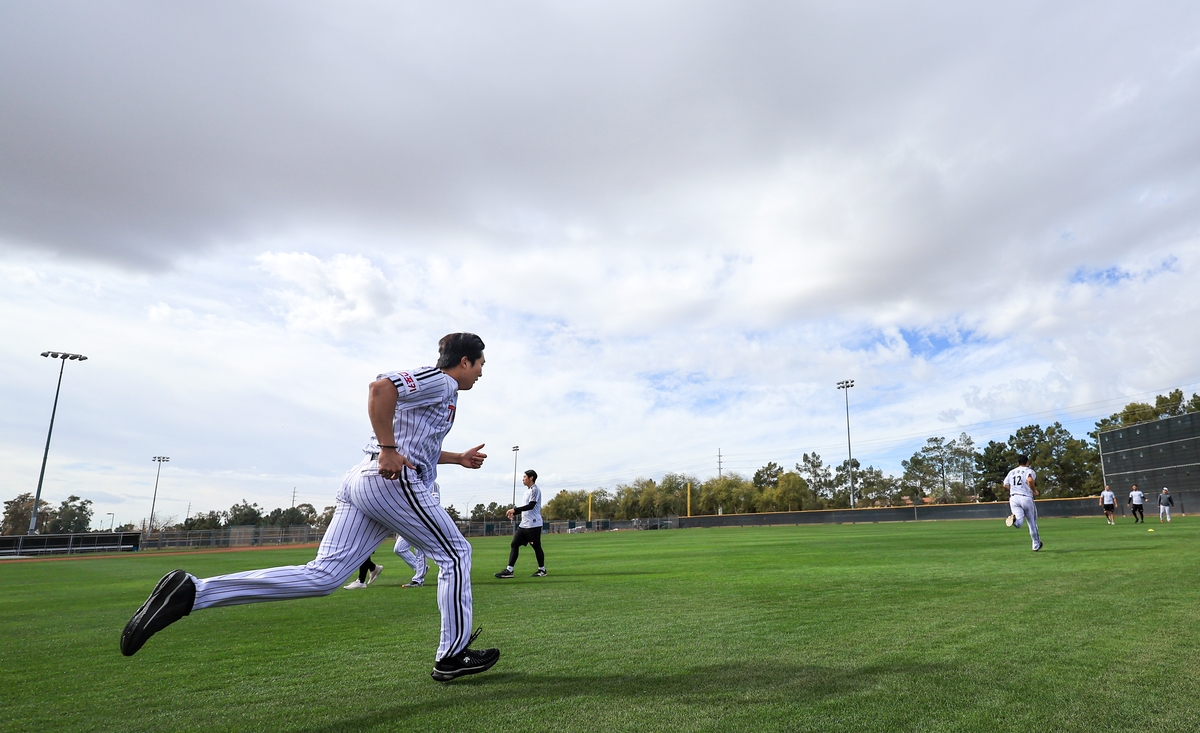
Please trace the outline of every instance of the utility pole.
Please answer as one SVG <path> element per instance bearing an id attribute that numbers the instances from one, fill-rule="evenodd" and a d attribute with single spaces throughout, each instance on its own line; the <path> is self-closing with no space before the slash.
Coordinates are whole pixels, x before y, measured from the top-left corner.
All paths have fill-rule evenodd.
<path id="1" fill-rule="evenodd" d="M 515 507 L 515 498 L 517 478 L 517 470 L 519 451 L 519 446 L 513 446 L 512 450 L 514 453 L 514 468 L 513 479 L 512 502 L 512 506 Z"/>
<path id="2" fill-rule="evenodd" d="M 293 489 L 291 507 L 295 508 L 296 491 L 296 487 L 294 485 Z"/>
<path id="3" fill-rule="evenodd" d="M 187 511 L 185 513 L 185 524 L 190 515 L 190 500 L 187 507 Z"/>
<path id="4" fill-rule="evenodd" d="M 718 472 L 719 480 L 722 476 L 722 458 L 721 449 L 718 449 Z"/>
<path id="5" fill-rule="evenodd" d="M 28 530 L 28 534 L 35 534 L 37 530 L 37 522 L 40 500 L 55 416 L 61 387 L 62 378 L 66 360 L 75 360 L 84 361 L 89 357 L 77 354 L 47 351 L 40 353 L 42 357 L 61 359 L 60 372 L 58 379 L 44 454 L 36 492 L 32 508 L 30 524 Z"/>
<path id="6" fill-rule="evenodd" d="M 170 461 L 169 457 L 161 456 L 156 456 L 151 459 L 158 463 L 154 492 L 152 500 L 152 511 L 151 509 L 149 524 L 147 530 L 148 533 L 153 531 L 153 520 L 156 502 L 157 491 L 162 463 Z"/>
<path id="7" fill-rule="evenodd" d="M 849 470 L 850 488 L 850 503 L 851 509 L 855 507 L 854 491 L 855 491 L 854 481 L 853 460 L 851 447 L 850 424 L 848 408 L 848 399 L 849 389 L 854 387 L 854 380 L 844 380 L 837 383 L 838 390 L 845 390 L 845 402 L 847 431 L 848 461 L 847 465 Z"/>

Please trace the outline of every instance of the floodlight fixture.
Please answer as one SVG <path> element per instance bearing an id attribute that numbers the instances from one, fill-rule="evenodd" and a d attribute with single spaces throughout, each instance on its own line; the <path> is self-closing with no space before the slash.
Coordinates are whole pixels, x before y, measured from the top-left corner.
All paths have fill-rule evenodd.
<path id="1" fill-rule="evenodd" d="M 41 352 L 42 357 L 61 359 L 60 370 L 48 433 L 36 492 L 31 512 L 31 518 L 28 532 L 33 535 L 37 530 L 38 511 L 52 433 L 61 387 L 62 378 L 66 360 L 86 360 L 86 356 L 75 354 L 53 351 Z"/>
<path id="2" fill-rule="evenodd" d="M 845 402 L 847 433 L 848 461 L 847 465 L 849 470 L 850 488 L 850 504 L 851 508 L 855 508 L 855 492 L 853 462 L 851 443 L 850 424 L 848 408 L 848 398 L 849 390 L 854 387 L 854 379 L 838 381 L 837 386 L 838 390 L 845 390 Z"/>

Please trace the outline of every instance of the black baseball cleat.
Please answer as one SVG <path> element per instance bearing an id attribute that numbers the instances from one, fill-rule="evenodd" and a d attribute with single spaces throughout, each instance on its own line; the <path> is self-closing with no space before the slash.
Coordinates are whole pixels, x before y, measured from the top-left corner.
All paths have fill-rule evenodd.
<path id="1" fill-rule="evenodd" d="M 1043 543 L 1039 541 L 1038 545 L 1033 549 L 1034 553 L 1039 551 L 1044 547 L 1044 543 Z"/>
<path id="2" fill-rule="evenodd" d="M 183 617 L 189 615 L 194 605 L 196 590 L 195 584 L 189 575 L 183 570 L 175 570 L 162 577 L 147 599 L 129 621 L 122 632 L 120 647 L 123 655 L 131 656 L 137 652 L 151 636 Z"/>
<path id="3" fill-rule="evenodd" d="M 502 579 L 514 577 L 514 572 L 506 569 L 500 572 L 494 574 L 494 577 Z"/>
<path id="4" fill-rule="evenodd" d="M 474 650 L 466 648 L 457 654 L 445 658 L 435 663 L 431 676 L 435 681 L 448 682 L 458 677 L 484 672 L 490 668 L 498 661 L 500 654 L 499 649 Z M 482 631 L 482 627 L 473 633 L 467 643 L 468 647 Z"/>
<path id="5" fill-rule="evenodd" d="M 1006 517 L 1005 523 L 1007 527 L 1013 527 L 1015 523 L 1015 516 L 1011 514 Z"/>
<path id="6" fill-rule="evenodd" d="M 539 569 L 530 577 L 544 577 L 548 575 L 545 569 Z"/>

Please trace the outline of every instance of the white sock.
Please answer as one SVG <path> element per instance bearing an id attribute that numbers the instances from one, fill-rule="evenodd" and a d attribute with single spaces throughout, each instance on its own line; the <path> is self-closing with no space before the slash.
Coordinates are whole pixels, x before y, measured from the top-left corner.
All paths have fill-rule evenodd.
<path id="1" fill-rule="evenodd" d="M 514 571 L 514 567 L 512 566 L 507 566 L 506 572 L 512 572 Z"/>

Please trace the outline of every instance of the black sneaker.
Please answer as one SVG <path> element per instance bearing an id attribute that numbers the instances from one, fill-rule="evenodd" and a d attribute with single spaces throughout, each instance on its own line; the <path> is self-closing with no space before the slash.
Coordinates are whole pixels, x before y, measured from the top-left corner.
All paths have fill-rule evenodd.
<path id="1" fill-rule="evenodd" d="M 538 570 L 530 577 L 543 577 L 547 576 L 547 571 L 543 568 Z"/>
<path id="2" fill-rule="evenodd" d="M 195 584 L 189 575 L 182 570 L 175 570 L 164 576 L 155 587 L 148 598 L 132 617 L 123 630 L 120 645 L 123 656 L 131 656 L 137 652 L 151 636 L 181 618 L 190 614 L 194 604 L 196 589 Z"/>
<path id="3" fill-rule="evenodd" d="M 510 578 L 514 578 L 514 572 L 506 569 L 500 572 L 494 574 L 495 577 L 501 579 Z"/>
<path id="4" fill-rule="evenodd" d="M 431 676 L 435 681 L 448 682 L 458 677 L 484 672 L 494 665 L 500 657 L 499 649 L 474 650 L 466 648 L 457 654 L 445 658 L 435 663 Z M 473 633 L 467 643 L 468 647 L 482 631 L 482 627 Z"/>

